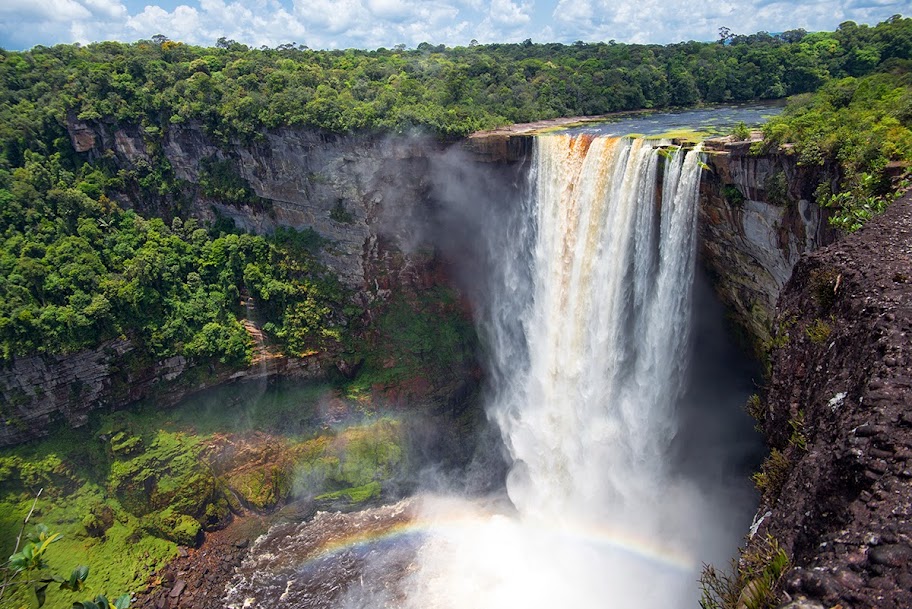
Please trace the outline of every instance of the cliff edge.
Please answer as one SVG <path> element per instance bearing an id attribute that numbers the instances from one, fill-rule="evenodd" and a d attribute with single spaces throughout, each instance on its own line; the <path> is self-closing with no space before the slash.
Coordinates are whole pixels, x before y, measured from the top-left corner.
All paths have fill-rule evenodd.
<path id="1" fill-rule="evenodd" d="M 794 600 L 805 598 L 803 607 L 912 608 L 912 409 L 908 408 L 912 399 L 912 195 L 905 196 L 855 234 L 802 258 L 780 297 L 771 357 L 772 372 L 765 401 L 756 404 L 761 423 L 773 451 L 758 480 L 763 494 L 754 541 L 773 536 L 791 557 L 792 567 L 782 581 L 785 593 Z"/>

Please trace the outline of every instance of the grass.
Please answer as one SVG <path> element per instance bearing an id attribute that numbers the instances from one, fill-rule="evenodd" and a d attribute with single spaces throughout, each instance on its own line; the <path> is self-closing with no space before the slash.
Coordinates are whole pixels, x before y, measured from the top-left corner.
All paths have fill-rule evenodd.
<path id="1" fill-rule="evenodd" d="M 104 538 L 94 538 L 87 534 L 81 519 L 100 503 L 113 501 L 105 498 L 104 489 L 93 483 L 87 483 L 65 498 L 40 498 L 31 522 L 41 522 L 52 530 L 63 534 L 63 538 L 53 546 L 48 555 L 49 566 L 56 572 L 69 573 L 78 565 L 88 565 L 90 573 L 86 591 L 75 593 L 54 590 L 48 597 L 46 607 L 50 609 L 69 609 L 74 602 L 100 594 L 113 598 L 124 592 L 132 592 L 142 589 L 151 573 L 177 554 L 177 544 L 143 533 L 140 520 L 119 509 L 119 519 L 106 531 Z M 25 494 L 11 496 L 7 495 L 0 503 L 0 511 L 4 516 L 0 521 L 0 538 L 3 542 L 4 556 L 9 555 L 21 522 L 32 503 L 32 496 Z M 34 594 L 29 590 L 21 590 L 16 595 L 4 599 L 10 607 L 35 606 Z"/>
<path id="2" fill-rule="evenodd" d="M 667 131 L 663 133 L 649 137 L 649 139 L 670 139 L 679 140 L 695 144 L 700 142 L 712 136 L 712 132 L 708 130 L 700 130 L 688 128 L 681 128 Z"/>
<path id="3" fill-rule="evenodd" d="M 825 321 L 818 318 L 808 325 L 805 331 L 812 343 L 817 344 L 825 343 L 829 338 L 831 336 L 832 330 L 831 326 Z"/>
<path id="4" fill-rule="evenodd" d="M 773 448 L 767 458 L 761 466 L 761 470 L 753 475 L 752 479 L 757 489 L 760 491 L 764 498 L 772 503 L 778 496 L 787 480 L 788 473 L 790 469 L 790 462 L 786 454 L 778 449 Z"/>
<path id="5" fill-rule="evenodd" d="M 742 551 L 738 560 L 734 560 L 728 571 L 721 571 L 710 565 L 705 565 L 700 578 L 701 596 L 700 605 L 701 609 L 771 609 L 779 604 L 779 590 L 782 578 L 791 565 L 790 559 L 785 551 L 771 535 L 752 540 Z"/>

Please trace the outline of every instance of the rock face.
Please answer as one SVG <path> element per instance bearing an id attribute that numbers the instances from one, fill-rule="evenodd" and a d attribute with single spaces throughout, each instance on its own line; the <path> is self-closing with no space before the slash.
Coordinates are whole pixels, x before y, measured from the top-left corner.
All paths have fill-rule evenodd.
<path id="1" fill-rule="evenodd" d="M 249 142 L 220 142 L 211 137 L 198 124 L 169 129 L 159 144 L 177 179 L 186 181 L 189 208 L 182 211 L 203 220 L 215 220 L 217 214 L 234 220 L 239 228 L 265 235 L 278 227 L 311 228 L 330 242 L 321 252 L 322 261 L 351 289 L 367 294 L 370 290 L 369 266 L 382 265 L 391 251 L 410 252 L 427 245 L 421 232 L 433 210 L 430 166 L 434 158 L 442 155 L 447 147 L 430 138 L 418 136 L 342 135 L 307 129 L 280 129 L 267 132 Z M 76 149 L 94 158 L 113 153 L 119 166 L 132 169 L 148 161 L 147 143 L 138 128 L 114 127 L 101 123 L 92 125 L 71 121 L 68 126 Z M 219 162 L 249 186 L 259 200 L 233 205 L 207 196 L 198 187 L 205 163 Z M 142 208 L 145 203 L 137 197 L 129 195 L 120 199 L 124 205 Z"/>
<path id="2" fill-rule="evenodd" d="M 192 365 L 183 357 L 177 356 L 160 360 L 147 360 L 138 355 L 130 341 L 121 339 L 107 342 L 98 348 L 64 356 L 36 356 L 17 359 L 8 368 L 0 369 L 0 447 L 15 444 L 46 435 L 57 422 L 72 427 L 79 427 L 85 424 L 91 411 L 102 409 L 115 409 L 144 398 L 153 397 L 163 406 L 171 405 L 190 393 L 233 380 L 258 378 L 277 374 L 307 378 L 315 378 L 324 375 L 324 363 L 315 358 L 270 357 L 266 363 L 255 358 L 250 368 L 244 370 L 204 368 Z"/>
<path id="3" fill-rule="evenodd" d="M 702 263 L 711 273 L 716 290 L 732 316 L 754 343 L 758 354 L 768 342 L 777 299 L 800 255 L 832 241 L 835 235 L 828 226 L 825 213 L 814 203 L 813 191 L 818 181 L 814 168 L 800 168 L 791 156 L 780 152 L 752 157 L 749 143 L 731 142 L 727 137 L 706 143 L 708 171 L 704 171 L 701 188 L 699 251 Z"/>
<path id="4" fill-rule="evenodd" d="M 908 195 L 856 233 L 800 260 L 780 299 L 769 389 L 763 408 L 763 430 L 773 446 L 785 455 L 778 465 L 765 466 L 770 477 L 759 513 L 769 512 L 759 527 L 759 535 L 773 535 L 792 557 L 794 568 L 785 578 L 785 591 L 794 598 L 802 597 L 826 606 L 887 609 L 912 607 L 912 415 L 907 408 L 912 390 L 912 196 Z"/>

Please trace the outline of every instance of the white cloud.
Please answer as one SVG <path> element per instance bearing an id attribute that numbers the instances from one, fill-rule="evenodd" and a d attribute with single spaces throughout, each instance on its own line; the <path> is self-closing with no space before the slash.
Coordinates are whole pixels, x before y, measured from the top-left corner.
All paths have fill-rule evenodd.
<path id="1" fill-rule="evenodd" d="M 407 20 L 412 13 L 413 7 L 403 0 L 367 0 L 367 6 L 371 13 L 377 17 L 397 23 Z"/>
<path id="2" fill-rule="evenodd" d="M 112 20 L 124 19 L 128 16 L 128 12 L 125 6 L 120 2 L 116 0 L 83 0 L 84 6 L 96 16 Z"/>
<path id="3" fill-rule="evenodd" d="M 483 42 L 515 42 L 529 37 L 538 42 L 557 40 L 561 42 L 609 40 L 664 43 L 685 40 L 714 40 L 719 27 L 727 26 L 737 33 L 772 32 L 801 27 L 810 31 L 832 29 L 845 20 L 874 24 L 896 13 L 909 12 L 908 0 L 722 0 L 700 3 L 681 0 L 182 0 L 182 5 L 165 7 L 155 0 L 103 0 L 0 0 L 0 47 L 25 48 L 38 44 L 113 39 L 132 41 L 160 33 L 188 43 L 211 45 L 222 36 L 255 46 L 296 42 L 316 48 L 390 47 L 398 43 L 467 44 L 472 37 Z"/>
<path id="4" fill-rule="evenodd" d="M 530 13 L 532 8 L 531 4 L 524 3 L 518 4 L 510 0 L 492 0 L 490 4 L 490 17 L 493 22 L 514 27 L 528 23 L 531 19 Z"/>
<path id="5" fill-rule="evenodd" d="M 84 6 L 74 0 L 50 0 L 39 2 L 32 0 L 7 0 L 0 5 L 0 15 L 31 21 L 39 21 L 64 22 L 85 19 L 91 16 L 91 12 Z"/>
<path id="6" fill-rule="evenodd" d="M 127 19 L 125 26 L 139 38 L 149 38 L 157 34 L 163 34 L 173 39 L 182 40 L 197 36 L 200 30 L 200 13 L 195 9 L 184 4 L 176 7 L 173 11 L 169 12 L 157 6 L 148 6 L 139 14 Z"/>

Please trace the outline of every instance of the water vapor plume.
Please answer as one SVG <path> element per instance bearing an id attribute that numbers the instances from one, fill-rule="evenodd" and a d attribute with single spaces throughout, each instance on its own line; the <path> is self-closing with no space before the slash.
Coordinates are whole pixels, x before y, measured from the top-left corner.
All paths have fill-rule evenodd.
<path id="1" fill-rule="evenodd" d="M 421 516 L 437 524 L 419 551 L 418 570 L 410 580 L 409 607 L 684 607 L 696 604 L 696 581 L 702 561 L 722 559 L 731 552 L 731 531 L 714 527 L 711 501 L 692 480 L 675 474 L 669 464 L 672 442 L 678 429 L 676 407 L 685 389 L 690 336 L 700 150 L 684 151 L 667 143 L 638 139 L 545 136 L 537 138 L 527 195 L 511 209 L 490 207 L 497 220 L 483 214 L 476 234 L 484 235 L 485 288 L 475 292 L 492 385 L 486 409 L 498 428 L 512 464 L 505 483 L 510 507 L 480 509 L 478 502 L 451 498 L 424 501 Z"/>

